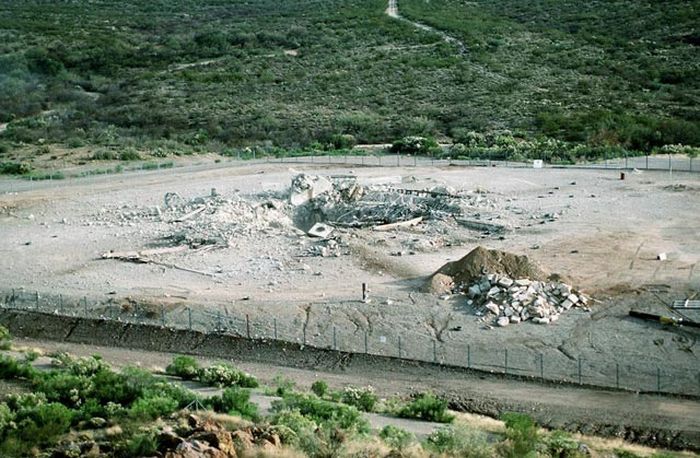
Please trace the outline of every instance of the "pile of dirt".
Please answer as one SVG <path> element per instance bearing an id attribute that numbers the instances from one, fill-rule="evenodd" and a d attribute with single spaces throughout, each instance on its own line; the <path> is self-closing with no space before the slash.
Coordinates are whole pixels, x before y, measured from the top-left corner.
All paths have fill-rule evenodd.
<path id="1" fill-rule="evenodd" d="M 452 291 L 447 291 L 441 288 L 449 287 L 451 289 L 460 285 L 467 286 L 479 281 L 483 274 L 499 274 L 515 279 L 525 279 L 541 281 L 546 281 L 550 275 L 526 256 L 509 253 L 497 250 L 490 250 L 480 245 L 461 259 L 446 264 L 430 277 L 426 286 L 428 291 L 440 294 Z M 445 277 L 449 277 L 448 281 Z"/>

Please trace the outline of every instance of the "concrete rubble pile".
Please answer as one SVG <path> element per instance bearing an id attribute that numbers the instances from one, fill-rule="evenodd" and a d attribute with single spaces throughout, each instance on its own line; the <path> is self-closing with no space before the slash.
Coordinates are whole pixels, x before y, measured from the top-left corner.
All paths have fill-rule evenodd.
<path id="1" fill-rule="evenodd" d="M 542 324 L 548 324 L 557 321 L 560 315 L 574 307 L 589 310 L 587 306 L 590 299 L 585 295 L 565 283 L 550 281 L 535 281 L 527 279 L 513 279 L 505 275 L 493 274 L 484 274 L 479 280 L 470 285 L 462 287 L 468 298 L 468 304 L 477 306 L 477 315 L 482 316 L 501 327 L 530 320 L 535 323 Z"/>
<path id="2" fill-rule="evenodd" d="M 171 245 L 198 248 L 207 246 L 224 248 L 230 246 L 231 240 L 238 237 L 261 236 L 278 233 L 283 234 L 294 231 L 293 224 L 287 213 L 286 204 L 280 200 L 270 199 L 254 202 L 236 194 L 226 197 L 219 195 L 213 188 L 210 195 L 186 199 L 176 193 L 165 193 L 163 204 L 155 207 L 133 207 L 123 206 L 112 210 L 102 209 L 95 218 L 97 224 L 127 226 L 142 226 L 145 221 L 156 225 L 148 227 Z"/>
<path id="3" fill-rule="evenodd" d="M 285 233 L 292 230 L 293 226 L 292 222 L 284 210 L 284 203 L 280 201 L 268 201 L 260 204 L 249 201 L 237 195 L 227 198 L 221 197 L 213 191 L 211 196 L 197 198 L 187 201 L 166 202 L 166 206 L 161 215 L 162 219 L 171 223 L 173 227 L 172 231 L 164 237 L 177 245 L 186 244 L 194 248 L 204 245 L 212 245 L 224 247 L 228 247 L 232 238 L 260 234 Z"/>
<path id="4" fill-rule="evenodd" d="M 404 221 L 420 217 L 426 220 L 440 220 L 464 212 L 460 200 L 464 197 L 446 189 L 414 190 L 395 189 L 385 185 L 361 186 L 353 177 L 340 177 L 333 179 L 323 177 L 301 174 L 293 178 L 290 194 L 290 203 L 297 208 L 297 214 L 300 219 L 313 222 L 323 221 L 334 226 L 360 228 Z"/>

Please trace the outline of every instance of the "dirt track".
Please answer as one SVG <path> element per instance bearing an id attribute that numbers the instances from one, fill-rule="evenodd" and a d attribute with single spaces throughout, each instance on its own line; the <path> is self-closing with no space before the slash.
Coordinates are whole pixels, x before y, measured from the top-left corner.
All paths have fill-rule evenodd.
<path id="1" fill-rule="evenodd" d="M 700 450 L 700 404 L 697 400 L 533 383 L 427 364 L 409 364 L 394 359 L 363 355 L 349 355 L 326 350 L 267 342 L 253 342 L 229 336 L 208 335 L 95 320 L 82 320 L 42 315 L 20 313 L 3 310 L 0 319 L 15 335 L 30 337 L 17 344 L 68 351 L 77 354 L 100 354 L 117 364 L 136 364 L 148 367 L 164 367 L 173 356 L 167 352 L 189 353 L 230 360 L 269 383 L 276 374 L 282 374 L 305 386 L 320 378 L 335 386 L 372 384 L 383 396 L 426 390 L 432 390 L 450 399 L 452 407 L 458 410 L 495 416 L 505 411 L 518 411 L 530 413 L 543 425 L 591 434 L 619 437 L 649 445 Z M 58 340 L 49 344 L 46 339 Z"/>

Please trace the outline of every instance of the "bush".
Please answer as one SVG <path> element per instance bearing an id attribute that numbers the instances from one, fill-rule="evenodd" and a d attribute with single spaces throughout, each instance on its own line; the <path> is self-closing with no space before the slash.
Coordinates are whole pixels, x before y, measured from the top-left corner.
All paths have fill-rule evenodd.
<path id="1" fill-rule="evenodd" d="M 433 450 L 438 453 L 469 458 L 489 458 L 494 456 L 494 451 L 489 444 L 487 435 L 484 432 L 469 428 L 451 425 L 439 429 L 431 434 L 426 441 L 426 448 Z"/>
<path id="2" fill-rule="evenodd" d="M 188 356 L 178 356 L 173 359 L 171 364 L 166 367 L 166 373 L 170 375 L 177 376 L 187 380 L 190 380 L 196 378 L 199 370 L 199 366 L 195 358 Z"/>
<path id="3" fill-rule="evenodd" d="M 14 427 L 15 423 L 14 424 L 15 415 L 13 411 L 9 407 L 6 403 L 0 403 L 0 436 L 1 438 L 6 431 Z"/>
<path id="4" fill-rule="evenodd" d="M 390 153 L 401 154 L 423 155 L 430 156 L 439 154 L 442 150 L 435 139 L 416 136 L 408 136 L 394 142 L 390 148 Z"/>
<path id="5" fill-rule="evenodd" d="M 207 385 L 223 387 L 238 386 L 248 388 L 257 388 L 259 384 L 256 378 L 251 375 L 241 371 L 233 366 L 226 364 L 219 364 L 204 368 L 199 370 L 198 379 Z"/>
<path id="6" fill-rule="evenodd" d="M 313 396 L 301 394 L 289 394 L 283 399 L 278 401 L 274 401 L 272 408 L 273 412 L 281 412 L 287 410 L 297 410 L 303 415 L 320 425 L 327 427 L 360 432 L 369 432 L 369 425 L 362 415 L 355 407 L 323 400 Z"/>
<path id="7" fill-rule="evenodd" d="M 545 443 L 550 456 L 560 458 L 582 458 L 583 454 L 579 450 L 579 443 L 566 432 L 557 430 L 551 433 L 546 439 Z"/>
<path id="8" fill-rule="evenodd" d="M 501 444 L 501 452 L 506 457 L 518 458 L 528 456 L 534 456 L 540 439 L 537 425 L 532 418 L 526 415 L 512 412 L 504 414 L 501 419 L 505 422 L 507 441 Z"/>
<path id="9" fill-rule="evenodd" d="M 119 155 L 119 160 L 124 161 L 129 161 L 140 160 L 141 158 L 140 154 L 135 150 L 131 148 L 129 148 L 122 151 Z"/>
<path id="10" fill-rule="evenodd" d="M 416 440 L 414 435 L 411 433 L 395 426 L 391 425 L 387 425 L 381 430 L 379 435 L 382 440 L 393 449 L 401 451 L 407 448 Z"/>
<path id="11" fill-rule="evenodd" d="M 16 420 L 17 426 L 17 435 L 20 440 L 28 444 L 48 444 L 53 442 L 55 438 L 67 432 L 71 424 L 73 416 L 73 412 L 62 404 L 56 403 L 49 403 L 47 404 L 41 404 L 29 410 L 20 410 L 17 414 Z"/>
<path id="12" fill-rule="evenodd" d="M 292 393 L 296 385 L 294 381 L 288 378 L 286 378 L 280 375 L 276 375 L 273 380 L 276 386 L 275 393 L 278 396 L 283 397 L 287 395 Z"/>
<path id="13" fill-rule="evenodd" d="M 11 343 L 12 337 L 10 331 L 5 327 L 0 325 L 0 350 L 7 350 L 11 348 Z"/>
<path id="14" fill-rule="evenodd" d="M 325 381 L 321 380 L 316 380 L 311 386 L 311 391 L 319 397 L 323 397 L 327 394 L 329 389 L 328 385 Z"/>
<path id="15" fill-rule="evenodd" d="M 130 409 L 130 415 L 135 418 L 153 420 L 173 412 L 178 408 L 178 401 L 172 398 L 165 396 L 152 396 L 154 397 L 142 398 L 134 402 Z"/>
<path id="16" fill-rule="evenodd" d="M 279 436 L 283 443 L 295 446 L 299 446 L 304 437 L 311 436 L 318 427 L 314 421 L 301 414 L 297 408 L 292 410 L 284 410 L 276 414 L 270 419 L 270 423 L 279 427 L 277 429 Z"/>
<path id="17" fill-rule="evenodd" d="M 0 174 L 15 175 L 24 175 L 28 174 L 32 171 L 32 167 L 28 163 L 22 162 L 0 162 Z"/>
<path id="18" fill-rule="evenodd" d="M 437 397 L 431 393 L 421 393 L 414 398 L 411 402 L 405 405 L 397 412 L 398 416 L 405 418 L 415 418 L 430 421 L 449 423 L 455 418 L 446 412 L 448 403 L 444 400 Z"/>
<path id="19" fill-rule="evenodd" d="M 363 411 L 368 412 L 372 411 L 378 399 L 372 387 L 370 386 L 363 388 L 359 388 L 351 386 L 347 386 L 342 393 L 341 402 L 351 405 Z"/>
<path id="20" fill-rule="evenodd" d="M 156 455 L 158 444 L 155 433 L 150 432 L 137 434 L 129 440 L 126 447 L 127 456 L 141 457 L 152 456 Z"/>
<path id="21" fill-rule="evenodd" d="M 94 386 L 89 376 L 79 375 L 58 371 L 38 374 L 35 383 L 35 390 L 44 393 L 49 401 L 59 402 L 66 405 L 77 407 L 90 397 L 91 391 Z"/>
<path id="22" fill-rule="evenodd" d="M 103 370 L 111 370 L 109 367 L 99 356 L 95 355 L 88 357 L 75 358 L 67 353 L 58 353 L 52 360 L 51 365 L 61 370 L 67 371 L 75 375 L 91 376 Z"/>
<path id="23" fill-rule="evenodd" d="M 250 393 L 248 390 L 235 387 L 230 387 L 225 389 L 221 396 L 212 398 L 211 402 L 214 409 L 219 412 L 224 412 L 233 415 L 238 415 L 244 418 L 250 419 L 256 421 L 259 417 L 258 411 L 256 405 L 250 402 Z"/>
<path id="24" fill-rule="evenodd" d="M 5 355 L 0 355 L 0 379 L 9 379 L 7 380 L 18 378 L 29 379 L 33 379 L 37 372 L 27 363 L 17 361 L 15 358 Z"/>

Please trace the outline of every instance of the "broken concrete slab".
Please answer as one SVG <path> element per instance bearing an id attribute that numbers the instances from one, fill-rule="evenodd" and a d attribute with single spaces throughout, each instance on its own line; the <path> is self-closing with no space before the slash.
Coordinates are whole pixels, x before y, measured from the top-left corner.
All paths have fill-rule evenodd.
<path id="1" fill-rule="evenodd" d="M 335 229 L 331 226 L 326 224 L 320 223 L 315 223 L 307 232 L 307 234 L 312 237 L 327 238 Z"/>

